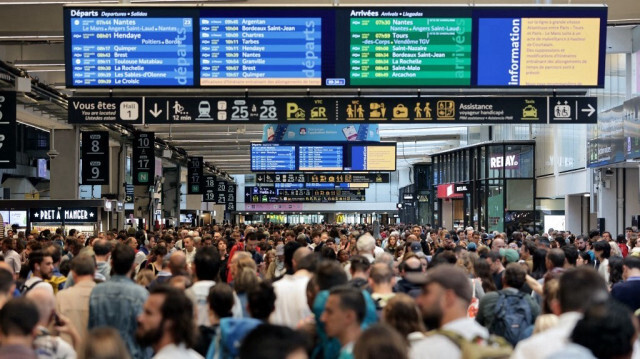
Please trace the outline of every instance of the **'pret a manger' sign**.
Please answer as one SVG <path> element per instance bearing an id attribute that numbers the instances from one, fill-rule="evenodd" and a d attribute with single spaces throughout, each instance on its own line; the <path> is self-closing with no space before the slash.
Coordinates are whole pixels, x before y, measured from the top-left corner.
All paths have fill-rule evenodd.
<path id="1" fill-rule="evenodd" d="M 70 209 L 44 208 L 34 208 L 30 209 L 30 221 L 38 223 L 92 223 L 97 222 L 98 213 L 97 208 L 94 207 L 90 208 L 74 208 Z"/>

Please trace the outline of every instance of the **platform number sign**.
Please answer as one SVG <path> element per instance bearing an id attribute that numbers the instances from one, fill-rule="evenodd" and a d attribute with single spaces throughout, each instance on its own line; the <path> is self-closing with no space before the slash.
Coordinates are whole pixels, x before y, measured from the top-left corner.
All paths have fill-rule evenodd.
<path id="1" fill-rule="evenodd" d="M 236 188 L 237 188 L 235 184 L 228 184 L 227 187 L 227 195 L 225 207 L 225 210 L 233 212 L 234 211 L 236 211 Z"/>
<path id="2" fill-rule="evenodd" d="M 226 181 L 222 180 L 218 180 L 217 182 L 216 180 L 216 204 L 226 204 L 227 200 L 227 188 L 228 184 Z"/>
<path id="3" fill-rule="evenodd" d="M 137 132 L 134 137 L 133 148 L 133 159 L 132 163 L 133 177 L 133 185 L 150 185 L 154 183 L 155 163 L 154 141 L 155 137 L 153 132 Z"/>
<path id="4" fill-rule="evenodd" d="M 188 157 L 188 167 L 187 182 L 188 186 L 187 193 L 190 194 L 203 194 L 203 188 L 202 184 L 203 180 L 203 168 L 204 164 L 203 161 L 203 157 Z"/>
<path id="5" fill-rule="evenodd" d="M 4 92 L 0 91 L 0 168 L 16 168 L 16 154 L 17 150 L 16 133 L 16 92 Z"/>
<path id="6" fill-rule="evenodd" d="M 82 162 L 82 184 L 87 185 L 109 185 L 109 134 L 105 131 L 92 131 L 90 132 L 82 132 L 82 144 L 81 148 Z"/>
<path id="7" fill-rule="evenodd" d="M 212 175 L 206 175 L 208 176 L 204 176 L 203 187 L 204 185 L 203 198 L 203 202 L 211 202 L 215 203 L 216 201 L 216 177 Z"/>

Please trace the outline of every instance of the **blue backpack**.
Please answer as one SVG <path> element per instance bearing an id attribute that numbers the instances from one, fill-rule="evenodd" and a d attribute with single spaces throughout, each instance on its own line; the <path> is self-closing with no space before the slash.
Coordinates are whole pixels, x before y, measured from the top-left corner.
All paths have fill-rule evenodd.
<path id="1" fill-rule="evenodd" d="M 239 357 L 239 350 L 243 340 L 249 333 L 262 323 L 262 321 L 252 318 L 222 318 L 219 327 L 215 336 L 211 343 L 207 352 L 206 359 L 233 359 Z"/>
<path id="2" fill-rule="evenodd" d="M 490 333 L 501 336 L 514 346 L 521 340 L 525 339 L 532 334 L 533 324 L 533 316 L 531 312 L 531 308 L 529 303 L 525 298 L 526 293 L 508 293 L 504 291 L 500 291 L 498 300 L 495 307 L 494 319 L 489 329 Z"/>

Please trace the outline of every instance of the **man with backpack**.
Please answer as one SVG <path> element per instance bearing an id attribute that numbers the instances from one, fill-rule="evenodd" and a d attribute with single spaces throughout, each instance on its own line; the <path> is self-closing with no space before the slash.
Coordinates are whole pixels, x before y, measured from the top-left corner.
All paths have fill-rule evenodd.
<path id="1" fill-rule="evenodd" d="M 488 293 L 480 300 L 478 313 L 476 317 L 477 322 L 489 329 L 490 333 L 504 338 L 510 343 L 515 346 L 519 341 L 528 337 L 531 335 L 535 320 L 540 313 L 540 307 L 531 296 L 520 291 L 526 280 L 526 271 L 520 264 L 512 263 L 507 266 L 502 279 L 503 289 L 495 292 Z"/>
<path id="2" fill-rule="evenodd" d="M 430 358 L 439 359 L 444 358 L 451 359 L 466 358 L 472 355 L 477 358 L 490 357 L 499 358 L 508 357 L 511 352 L 511 348 L 505 341 L 490 336 L 489 331 L 474 320 L 467 317 L 467 312 L 472 296 L 472 288 L 468 277 L 464 270 L 453 265 L 443 264 L 428 271 L 424 277 L 422 291 L 416 301 L 422 313 L 426 326 L 439 328 L 427 334 L 425 338 L 413 344 L 408 355 L 410 359 L 423 359 Z"/>
<path id="3" fill-rule="evenodd" d="M 38 288 L 42 287 L 48 290 L 53 294 L 53 287 L 44 281 L 51 278 L 54 268 L 52 255 L 42 250 L 37 250 L 30 253 L 28 265 L 31 272 L 31 277 L 21 286 L 20 291 L 23 296 L 30 290 L 37 287 Z"/>

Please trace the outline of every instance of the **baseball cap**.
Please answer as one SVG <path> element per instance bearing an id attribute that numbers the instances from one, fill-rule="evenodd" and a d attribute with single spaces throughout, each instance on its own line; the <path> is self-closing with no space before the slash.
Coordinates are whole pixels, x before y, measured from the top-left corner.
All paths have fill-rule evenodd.
<path id="1" fill-rule="evenodd" d="M 419 242 L 415 242 L 415 241 L 411 243 L 410 248 L 412 252 L 418 252 L 422 251 L 422 248 Z"/>
<path id="2" fill-rule="evenodd" d="M 477 249 L 477 247 L 475 243 L 472 242 L 467 245 L 467 250 L 470 251 L 474 251 L 474 253 Z"/>
<path id="3" fill-rule="evenodd" d="M 517 251 L 513 249 L 507 249 L 501 248 L 499 252 L 501 256 L 506 258 L 508 263 L 513 263 L 518 261 L 519 259 L 519 255 Z"/>

